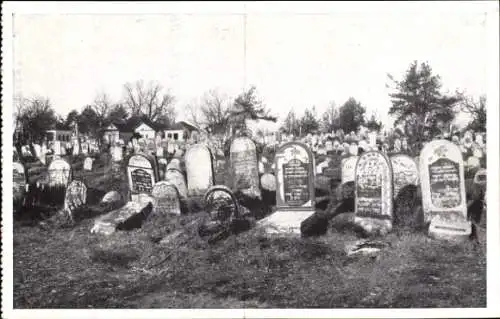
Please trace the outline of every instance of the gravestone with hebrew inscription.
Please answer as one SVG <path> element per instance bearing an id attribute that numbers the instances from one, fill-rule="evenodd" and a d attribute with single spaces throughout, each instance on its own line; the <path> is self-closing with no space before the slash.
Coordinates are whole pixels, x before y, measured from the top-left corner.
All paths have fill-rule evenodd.
<path id="1" fill-rule="evenodd" d="M 86 204 L 87 194 L 87 187 L 82 181 L 74 180 L 67 186 L 64 203 L 64 209 L 73 219 L 73 212 L 78 208 Z"/>
<path id="2" fill-rule="evenodd" d="M 232 182 L 232 188 L 234 192 L 239 191 L 248 196 L 253 197 L 260 198 L 261 194 L 259 184 L 258 164 L 255 144 L 250 138 L 244 137 L 238 137 L 233 140 L 230 149 L 230 162 Z"/>
<path id="3" fill-rule="evenodd" d="M 205 211 L 209 214 L 209 219 L 208 223 L 217 224 L 227 224 L 232 219 L 239 217 L 239 206 L 237 201 L 232 191 L 228 187 L 221 185 L 215 185 L 208 190 L 204 196 L 204 201 Z"/>
<path id="4" fill-rule="evenodd" d="M 436 238 L 463 240 L 467 239 L 471 232 L 471 225 L 467 218 L 467 210 L 463 159 L 460 148 L 451 142 L 446 140 L 434 140 L 424 145 L 420 157 L 420 163 L 422 198 L 425 222 L 430 223 L 429 230 L 429 235 Z"/>
<path id="5" fill-rule="evenodd" d="M 203 196 L 208 189 L 213 185 L 213 167 L 211 154 L 207 146 L 200 144 L 195 144 L 188 149 L 184 157 L 187 178 L 188 196 Z"/>
<path id="6" fill-rule="evenodd" d="M 162 215 L 167 214 L 176 215 L 180 215 L 181 213 L 179 193 L 176 187 L 172 184 L 166 181 L 160 181 L 154 185 L 152 192 L 153 202 L 153 213 Z"/>
<path id="7" fill-rule="evenodd" d="M 127 165 L 127 171 L 128 183 L 132 201 L 138 201 L 140 194 L 151 194 L 153 186 L 158 180 L 158 168 L 154 157 L 146 154 L 135 154 L 129 157 Z"/>
<path id="8" fill-rule="evenodd" d="M 410 157 L 406 155 L 402 154 L 398 154 L 390 157 L 393 173 L 393 178 L 394 190 L 393 194 L 394 198 L 397 198 L 400 191 L 405 187 L 409 185 L 413 185 L 417 186 L 419 183 L 419 177 L 418 166 L 416 162 Z"/>
<path id="9" fill-rule="evenodd" d="M 277 209 L 275 213 L 259 222 L 267 232 L 274 233 L 300 234 L 300 229 L 301 223 L 315 212 L 315 191 L 314 158 L 312 153 L 305 144 L 297 142 L 288 142 L 280 147 L 275 156 L 276 188 L 276 197 Z"/>
<path id="10" fill-rule="evenodd" d="M 391 162 L 383 153 L 376 151 L 372 151 L 361 154 L 356 163 L 355 174 L 355 214 L 354 223 L 362 228 L 368 235 L 377 234 L 385 235 L 392 230 L 393 212 L 393 180 Z"/>

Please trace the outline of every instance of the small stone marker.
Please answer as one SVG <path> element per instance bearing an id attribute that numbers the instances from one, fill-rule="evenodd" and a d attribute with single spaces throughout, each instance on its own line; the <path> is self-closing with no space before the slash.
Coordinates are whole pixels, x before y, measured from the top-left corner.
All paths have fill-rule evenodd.
<path id="1" fill-rule="evenodd" d="M 227 163 L 225 158 L 223 154 L 222 155 L 216 155 L 215 157 L 214 174 L 215 184 L 218 185 L 225 185 L 226 183 L 226 179 L 227 171 L 226 167 Z"/>
<path id="2" fill-rule="evenodd" d="M 274 174 L 268 173 L 264 173 L 261 177 L 260 181 L 261 183 L 261 187 L 266 190 L 269 191 L 276 191 L 276 178 Z"/>
<path id="3" fill-rule="evenodd" d="M 86 185 L 82 182 L 77 180 L 73 180 L 68 186 L 66 190 L 65 198 L 64 203 L 64 210 L 73 218 L 73 211 L 77 208 L 82 206 L 86 203 L 87 193 L 87 189 Z"/>
<path id="4" fill-rule="evenodd" d="M 166 181 L 160 181 L 154 185 L 152 192 L 153 202 L 153 213 L 158 214 L 167 214 L 180 215 L 181 213 L 179 198 L 179 193 L 176 187 L 172 184 Z"/>
<path id="5" fill-rule="evenodd" d="M 244 194 L 251 197 L 261 198 L 261 194 L 259 184 L 258 164 L 255 144 L 252 140 L 246 137 L 238 137 L 233 140 L 230 149 L 230 159 L 232 182 L 232 187 L 233 191 L 240 191 Z"/>
<path id="6" fill-rule="evenodd" d="M 312 153 L 305 144 L 297 142 L 288 142 L 280 147 L 275 156 L 276 178 L 276 195 L 277 211 L 270 216 L 260 221 L 259 224 L 265 227 L 266 231 L 271 232 L 294 234 L 300 234 L 301 223 L 315 212 L 315 197 L 314 158 Z"/>
<path id="7" fill-rule="evenodd" d="M 406 155 L 402 154 L 397 154 L 390 158 L 393 171 L 394 194 L 394 198 L 396 198 L 401 190 L 408 185 L 413 185 L 417 186 L 419 182 L 419 175 L 417 163 L 410 157 Z"/>
<path id="8" fill-rule="evenodd" d="M 355 169 L 358 158 L 357 156 L 351 156 L 341 160 L 341 167 L 342 165 L 341 174 L 341 183 L 344 184 L 355 180 Z"/>
<path id="9" fill-rule="evenodd" d="M 86 157 L 88 158 L 85 158 L 84 162 L 83 169 L 88 171 L 92 171 L 93 162 L 94 160 L 90 157 Z"/>
<path id="10" fill-rule="evenodd" d="M 72 170 L 70 164 L 66 160 L 62 159 L 54 159 L 50 164 L 48 168 L 48 182 L 49 186 L 62 186 L 66 187 L 69 183 L 72 177 Z"/>
<path id="11" fill-rule="evenodd" d="M 213 184 L 212 158 L 208 147 L 202 144 L 195 144 L 189 148 L 185 155 L 185 162 L 187 177 L 188 196 L 203 196 L 205 193 Z"/>
<path id="12" fill-rule="evenodd" d="M 435 140 L 426 144 L 421 151 L 420 164 L 422 197 L 425 222 L 430 222 L 429 235 L 436 238 L 457 239 L 467 239 L 471 232 L 471 226 L 467 219 L 467 211 L 464 172 L 464 166 L 460 148 L 451 142 L 446 140 Z"/>
<path id="13" fill-rule="evenodd" d="M 365 230 L 367 234 L 375 234 L 373 233 L 386 234 L 392 230 L 393 207 L 393 183 L 392 169 L 390 161 L 383 153 L 376 151 L 371 151 L 362 154 L 357 160 L 355 172 L 355 217 L 354 222 Z"/>
<path id="14" fill-rule="evenodd" d="M 205 209 L 209 214 L 211 223 L 225 224 L 234 218 L 239 218 L 239 206 L 237 201 L 234 195 L 231 190 L 227 187 L 222 185 L 217 185 L 212 187 L 208 190 L 204 196 Z"/>
<path id="15" fill-rule="evenodd" d="M 129 188 L 131 195 L 133 201 L 139 200 L 138 195 L 142 193 L 151 194 L 153 186 L 158 179 L 158 170 L 154 157 L 144 154 L 135 154 L 128 159 L 127 172 Z"/>
<path id="16" fill-rule="evenodd" d="M 105 194 L 101 201 L 103 203 L 108 203 L 117 202 L 122 200 L 122 197 L 119 192 L 115 191 L 110 191 Z"/>

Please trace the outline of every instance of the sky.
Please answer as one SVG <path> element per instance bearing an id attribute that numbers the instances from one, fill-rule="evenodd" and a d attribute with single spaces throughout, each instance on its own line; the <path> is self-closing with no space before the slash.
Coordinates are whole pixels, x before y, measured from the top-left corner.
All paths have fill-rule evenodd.
<path id="1" fill-rule="evenodd" d="M 250 7 L 233 14 L 227 9 L 203 14 L 203 10 L 185 9 L 174 14 L 109 14 L 88 14 L 43 12 L 38 14 L 18 13 L 13 18 L 14 46 L 14 94 L 26 96 L 39 95 L 49 97 L 57 112 L 62 115 L 91 103 L 99 92 L 105 92 L 115 101 L 123 96 L 123 84 L 137 80 L 158 81 L 176 98 L 177 120 L 186 117 L 186 105 L 196 103 L 205 92 L 214 89 L 232 98 L 253 84 L 270 111 L 281 119 L 292 109 L 301 116 L 305 108 L 315 106 L 319 116 L 332 101 L 340 105 L 352 96 L 366 107 L 368 115 L 375 112 L 386 126 L 391 126 L 392 120 L 387 114 L 390 104 L 387 73 L 401 80 L 412 61 L 428 62 L 435 73 L 441 76 L 444 92 L 460 89 L 476 97 L 486 93 L 488 64 L 486 53 L 488 42 L 485 11 L 479 6 L 470 11 L 456 2 L 453 7 L 430 3 L 400 10 L 398 6 L 351 6 L 347 10 L 340 5 L 330 5 L 328 11 L 321 9 L 304 11 L 299 8 L 266 10 L 264 6 Z"/>

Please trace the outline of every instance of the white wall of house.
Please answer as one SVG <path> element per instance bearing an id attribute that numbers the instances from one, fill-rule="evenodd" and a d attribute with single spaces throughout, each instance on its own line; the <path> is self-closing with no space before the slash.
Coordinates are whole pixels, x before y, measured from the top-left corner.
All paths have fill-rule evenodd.
<path id="1" fill-rule="evenodd" d="M 154 139 L 156 134 L 155 130 L 144 123 L 143 123 L 137 127 L 134 131 L 136 133 L 141 134 L 144 138 L 153 139 Z"/>
<path id="2" fill-rule="evenodd" d="M 64 142 L 68 142 L 71 140 L 72 132 L 71 130 L 47 130 L 46 133 L 49 142 L 59 141 Z"/>
<path id="3" fill-rule="evenodd" d="M 184 130 L 165 130 L 165 138 L 168 140 L 184 141 Z"/>

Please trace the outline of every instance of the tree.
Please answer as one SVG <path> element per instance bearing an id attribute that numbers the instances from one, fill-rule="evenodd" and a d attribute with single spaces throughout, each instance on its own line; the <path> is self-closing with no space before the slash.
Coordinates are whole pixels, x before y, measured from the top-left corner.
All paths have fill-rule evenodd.
<path id="1" fill-rule="evenodd" d="M 468 114 L 472 117 L 472 121 L 468 123 L 467 128 L 468 130 L 472 130 L 482 132 L 486 132 L 486 126 L 487 118 L 486 120 L 487 112 L 486 101 L 486 96 L 483 95 L 477 100 L 470 96 L 468 96 L 462 92 L 463 93 L 457 93 L 460 99 L 460 110 Z"/>
<path id="2" fill-rule="evenodd" d="M 100 116 L 96 112 L 94 107 L 88 104 L 82 111 L 79 117 L 79 122 L 78 120 L 79 127 L 79 131 L 83 133 L 90 134 L 96 138 L 100 138 L 100 130 L 102 127 Z"/>
<path id="3" fill-rule="evenodd" d="M 64 126 L 69 127 L 70 127 L 74 124 L 72 123 L 78 123 L 79 121 L 79 114 L 77 110 L 71 110 L 67 115 L 65 120 L 64 121 Z"/>
<path id="4" fill-rule="evenodd" d="M 164 92 L 164 88 L 157 82 L 149 82 L 146 87 L 142 80 L 134 83 L 125 83 L 124 88 L 125 92 L 124 105 L 129 111 L 132 116 L 137 116 L 144 117 L 151 121 L 173 122 L 175 117 L 174 102 L 174 97 L 168 93 Z"/>
<path id="5" fill-rule="evenodd" d="M 121 104 L 115 104 L 111 109 L 108 114 L 107 118 L 107 122 L 109 123 L 118 122 L 125 120 L 128 116 L 129 115 L 125 107 Z"/>
<path id="6" fill-rule="evenodd" d="M 366 122 L 366 127 L 370 130 L 379 132 L 382 127 L 382 122 L 377 120 L 375 114 L 372 114 L 369 120 L 367 121 Z"/>
<path id="7" fill-rule="evenodd" d="M 22 133 L 21 139 L 23 144 L 30 143 L 39 143 L 45 138 L 47 130 L 54 128 L 57 122 L 57 118 L 52 105 L 49 99 L 43 97 L 37 96 L 26 99 L 22 99 L 17 102 L 21 104 L 17 106 L 18 112 L 18 119 L 19 129 Z"/>
<path id="8" fill-rule="evenodd" d="M 242 93 L 236 98 L 230 111 L 230 121 L 234 126 L 235 129 L 242 130 L 246 130 L 246 119 L 257 120 L 267 120 L 275 122 L 278 121 L 276 117 L 271 115 L 264 105 L 262 101 L 257 98 L 256 89 L 253 85 L 249 90 Z"/>
<path id="9" fill-rule="evenodd" d="M 319 127 L 319 121 L 317 120 L 317 116 L 316 111 L 314 106 L 313 105 L 312 109 L 306 109 L 303 116 L 300 121 L 300 131 L 301 135 L 305 135 L 309 133 L 316 133 Z"/>
<path id="10" fill-rule="evenodd" d="M 230 118 L 230 103 L 227 97 L 221 95 L 215 90 L 211 90 L 204 94 L 202 104 L 200 108 L 201 114 L 204 122 L 212 133 L 224 133 L 228 127 L 229 122 Z"/>
<path id="11" fill-rule="evenodd" d="M 300 122 L 295 113 L 293 109 L 291 110 L 290 110 L 285 119 L 282 126 L 281 127 L 281 131 L 286 133 L 288 134 L 292 134 L 296 136 L 298 136 L 300 132 Z"/>
<path id="12" fill-rule="evenodd" d="M 326 132 L 330 132 L 338 130 L 341 127 L 340 122 L 340 117 L 339 110 L 336 106 L 334 102 L 331 102 L 326 111 L 323 113 L 321 121 L 321 125 L 322 131 Z"/>
<path id="13" fill-rule="evenodd" d="M 442 86 L 439 75 L 433 75 L 431 67 L 426 63 L 422 63 L 419 68 L 417 61 L 414 61 L 410 66 L 402 81 L 396 81 L 391 75 L 387 75 L 394 85 L 395 93 L 390 94 L 392 105 L 388 114 L 396 116 L 395 125 L 403 124 L 405 130 L 405 134 L 408 138 L 408 142 L 420 149 L 423 143 L 431 139 L 442 132 L 440 127 L 448 126 L 454 117 L 454 106 L 460 99 L 456 96 L 446 96 L 440 93 L 441 86 Z"/>
<path id="14" fill-rule="evenodd" d="M 339 124 L 341 129 L 345 132 L 357 131 L 360 126 L 364 124 L 365 121 L 364 116 L 366 109 L 357 101 L 351 96 L 339 109 Z"/>

